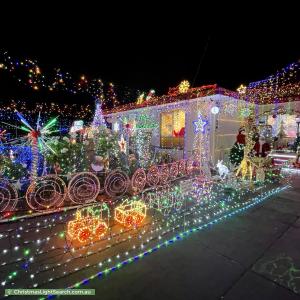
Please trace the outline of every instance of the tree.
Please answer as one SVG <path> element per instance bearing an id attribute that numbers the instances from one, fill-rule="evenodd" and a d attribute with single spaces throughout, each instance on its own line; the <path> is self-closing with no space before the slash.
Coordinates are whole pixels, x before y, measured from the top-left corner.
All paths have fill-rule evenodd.
<path id="1" fill-rule="evenodd" d="M 119 101 L 118 101 L 115 91 L 114 85 L 113 83 L 109 83 L 109 85 L 107 95 L 109 101 L 112 105 L 113 109 L 114 108 L 120 105 Z"/>
<path id="2" fill-rule="evenodd" d="M 245 145 L 240 143 L 236 142 L 233 146 L 230 151 L 230 162 L 235 166 L 241 165 L 240 164 L 244 156 L 244 149 Z"/>
<path id="3" fill-rule="evenodd" d="M 92 127 L 96 128 L 101 126 L 105 126 L 106 128 L 106 124 L 103 116 L 102 105 L 100 101 L 96 101 L 96 107 L 94 116 L 92 124 Z"/>

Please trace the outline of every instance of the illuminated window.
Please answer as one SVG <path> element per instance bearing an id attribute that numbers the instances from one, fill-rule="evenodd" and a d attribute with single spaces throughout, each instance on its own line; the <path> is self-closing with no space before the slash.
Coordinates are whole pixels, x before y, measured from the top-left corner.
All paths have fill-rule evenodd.
<path id="1" fill-rule="evenodd" d="M 175 110 L 173 111 L 172 111 L 161 113 L 161 147 L 166 148 L 176 148 L 183 149 L 184 145 L 185 120 L 185 112 L 182 110 Z"/>

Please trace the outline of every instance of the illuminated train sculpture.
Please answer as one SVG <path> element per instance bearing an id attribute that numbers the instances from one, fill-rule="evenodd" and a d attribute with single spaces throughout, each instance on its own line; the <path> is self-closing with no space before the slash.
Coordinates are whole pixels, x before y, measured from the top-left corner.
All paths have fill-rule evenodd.
<path id="1" fill-rule="evenodd" d="M 86 207 L 82 209 L 77 210 L 75 219 L 68 222 L 67 229 L 68 236 L 73 240 L 77 240 L 82 243 L 92 239 L 98 239 L 105 235 L 108 230 L 109 209 L 106 204 L 102 204 L 100 208 L 94 209 L 90 207 Z M 107 219 L 103 216 L 104 212 L 108 212 L 107 215 Z"/>
<path id="2" fill-rule="evenodd" d="M 106 177 L 102 189 L 99 179 L 94 172 L 83 172 L 74 174 L 70 179 L 67 186 L 61 176 L 51 174 L 37 178 L 37 180 L 31 183 L 27 189 L 25 195 L 26 202 L 31 211 L 43 211 L 56 210 L 70 203 L 74 205 L 81 205 L 95 202 L 99 194 L 103 193 L 113 201 L 120 198 L 126 194 L 136 195 L 142 192 L 146 189 L 153 189 L 166 184 L 179 178 L 190 175 L 196 167 L 192 159 L 183 159 L 178 161 L 158 166 L 154 165 L 147 170 L 139 168 L 134 173 L 131 178 L 124 172 L 120 170 L 116 170 L 110 171 Z M 4 179 L 0 178 L 0 212 L 2 213 L 20 210 L 19 203 L 23 205 L 22 209 L 26 210 L 22 201 L 24 197 L 20 197 L 17 190 L 13 184 Z"/>

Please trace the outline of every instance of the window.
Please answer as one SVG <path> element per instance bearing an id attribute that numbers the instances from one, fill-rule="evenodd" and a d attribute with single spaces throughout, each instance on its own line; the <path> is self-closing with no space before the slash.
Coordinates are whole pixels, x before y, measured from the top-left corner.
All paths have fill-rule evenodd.
<path id="1" fill-rule="evenodd" d="M 176 148 L 183 149 L 184 145 L 185 122 L 185 112 L 182 110 L 175 110 L 173 111 L 161 113 L 161 147 L 164 148 Z"/>

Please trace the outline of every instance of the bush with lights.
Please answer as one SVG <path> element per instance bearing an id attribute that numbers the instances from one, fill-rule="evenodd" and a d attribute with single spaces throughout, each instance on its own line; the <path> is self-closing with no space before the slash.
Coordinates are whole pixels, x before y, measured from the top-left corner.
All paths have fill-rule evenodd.
<path id="1" fill-rule="evenodd" d="M 5 178 L 12 180 L 17 180 L 25 178 L 28 174 L 28 172 L 26 166 L 20 163 L 12 161 L 9 157 L 2 155 L 0 155 L 0 177 L 1 175 Z"/>
<path id="2" fill-rule="evenodd" d="M 235 166 L 241 165 L 240 164 L 244 156 L 245 139 L 245 132 L 244 128 L 240 128 L 239 132 L 237 136 L 237 139 L 230 151 L 230 162 Z"/>
<path id="3" fill-rule="evenodd" d="M 53 173 L 72 174 L 76 172 L 87 171 L 89 170 L 90 160 L 89 155 L 89 145 L 88 141 L 78 142 L 74 139 L 71 139 L 65 136 L 66 137 L 53 139 L 49 145 L 55 151 L 46 153 L 46 160 L 48 165 L 54 168 Z"/>

